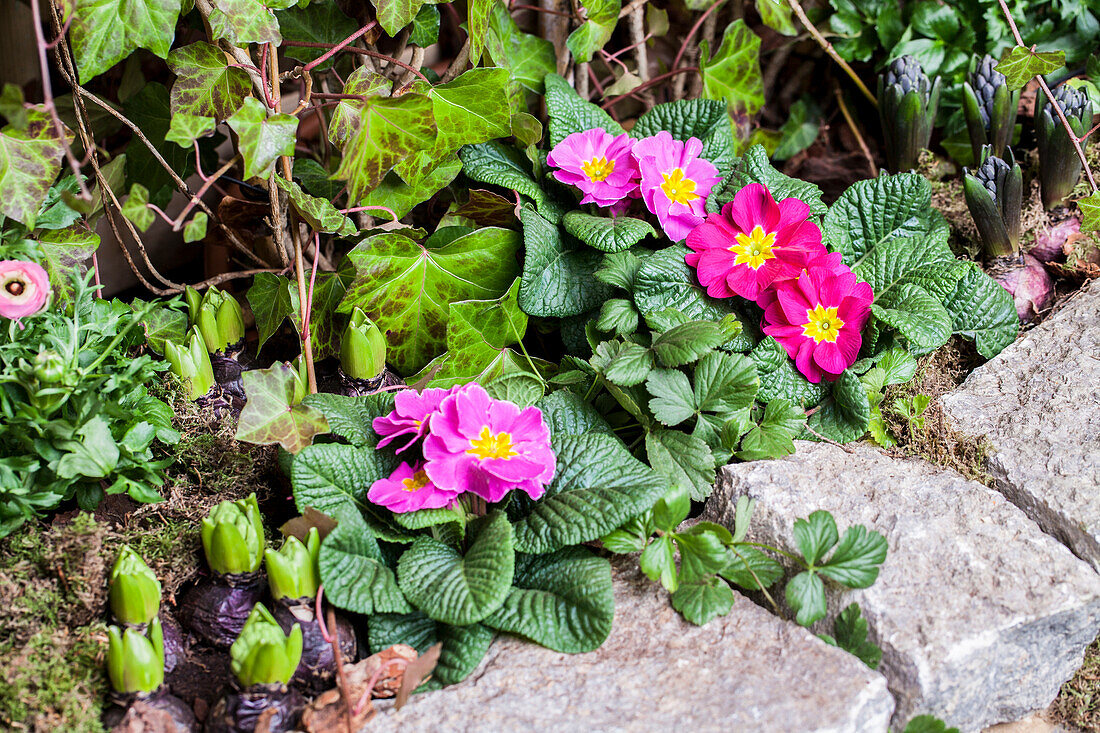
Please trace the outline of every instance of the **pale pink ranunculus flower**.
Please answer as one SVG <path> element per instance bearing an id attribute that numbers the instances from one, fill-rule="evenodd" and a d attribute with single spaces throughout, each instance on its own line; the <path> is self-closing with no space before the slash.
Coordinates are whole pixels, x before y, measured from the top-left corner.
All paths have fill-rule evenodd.
<path id="1" fill-rule="evenodd" d="M 705 221 L 705 202 L 713 187 L 721 180 L 715 165 L 699 156 L 702 151 L 702 141 L 693 137 L 685 141 L 675 140 L 667 131 L 660 131 L 657 135 L 639 140 L 633 146 L 632 153 L 637 163 L 641 178 L 640 189 L 647 208 L 656 215 L 666 235 L 675 243 L 685 239 L 691 231 Z"/>
<path id="2" fill-rule="evenodd" d="M 45 306 L 50 294 L 50 287 L 47 273 L 41 266 L 33 262 L 17 260 L 2 260 L 0 264 L 0 317 L 18 321 L 22 318 L 33 315 L 41 311 Z"/>

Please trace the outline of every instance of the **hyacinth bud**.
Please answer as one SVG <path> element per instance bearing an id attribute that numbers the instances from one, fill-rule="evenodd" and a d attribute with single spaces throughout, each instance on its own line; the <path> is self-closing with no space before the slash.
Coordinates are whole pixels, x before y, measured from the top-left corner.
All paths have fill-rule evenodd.
<path id="1" fill-rule="evenodd" d="M 190 337 L 184 346 L 178 346 L 170 341 L 165 341 L 165 358 L 169 363 L 171 372 L 177 376 L 186 384 L 190 384 L 190 400 L 196 400 L 208 393 L 215 383 L 211 361 L 205 344 L 197 328 L 193 327 L 189 333 Z"/>
<path id="2" fill-rule="evenodd" d="M 203 297 L 196 310 L 193 322 L 199 329 L 207 349 L 211 353 L 217 353 L 240 341 L 245 331 L 242 310 L 238 301 L 232 296 L 212 286 Z M 191 298 L 188 302 L 189 310 L 191 309 Z"/>
<path id="3" fill-rule="evenodd" d="M 308 379 L 304 356 L 300 354 L 293 362 L 289 364 L 295 381 L 291 404 L 298 404 L 303 400 L 308 392 Z"/>
<path id="4" fill-rule="evenodd" d="M 985 146 L 982 151 L 984 159 L 980 167 L 973 171 L 964 168 L 964 192 L 966 201 L 983 243 L 986 258 L 994 258 L 1018 254 L 1021 228 L 1022 189 L 1022 172 L 1009 149 L 1007 161 L 990 154 L 991 146 Z"/>
<path id="5" fill-rule="evenodd" d="M 263 556 L 264 546 L 263 526 L 255 493 L 243 500 L 222 502 L 213 508 L 208 517 L 202 521 L 201 538 L 208 565 L 213 571 L 222 575 L 232 575 L 255 572 L 259 567 Z"/>
<path id="6" fill-rule="evenodd" d="M 108 646 L 107 661 L 108 675 L 112 688 L 119 693 L 151 693 L 160 687 L 164 678 L 164 653 L 163 634 L 159 619 L 155 617 L 150 622 L 145 635 L 133 627 L 122 630 L 115 626 L 108 627 Z"/>
<path id="7" fill-rule="evenodd" d="M 316 597 L 320 582 L 319 577 L 318 558 L 320 546 L 320 539 L 318 531 L 315 527 L 310 529 L 304 544 L 295 537 L 288 537 L 278 551 L 267 549 L 265 553 L 265 565 L 272 597 L 276 600 L 286 599 L 295 600 Z"/>
<path id="8" fill-rule="evenodd" d="M 122 549 L 111 570 L 109 582 L 109 602 L 113 615 L 118 622 L 125 624 L 145 624 L 156 618 L 160 607 L 161 585 L 153 572 L 138 554 L 127 545 L 123 545 Z"/>
<path id="9" fill-rule="evenodd" d="M 998 60 L 987 54 L 969 75 L 968 81 L 964 82 L 963 108 L 975 161 L 981 161 L 983 146 L 991 145 L 993 156 L 1003 157 L 1006 149 L 1011 142 L 1017 114 L 1020 91 L 1009 91 L 1004 75 L 995 69 Z"/>
<path id="10" fill-rule="evenodd" d="M 341 368 L 347 375 L 357 379 L 371 379 L 379 375 L 385 367 L 386 351 L 386 343 L 380 330 L 366 315 L 362 310 L 357 307 L 352 312 L 351 318 L 342 338 L 340 357 Z"/>
<path id="11" fill-rule="evenodd" d="M 184 293 L 185 301 L 187 305 L 189 322 L 195 324 L 202 301 L 202 295 L 194 288 L 186 285 Z"/>
<path id="12" fill-rule="evenodd" d="M 1034 119 L 1040 166 L 1039 172 L 1041 197 L 1044 206 L 1048 209 L 1061 205 L 1077 184 L 1082 171 L 1082 165 L 1071 139 L 1057 113 L 1052 107 L 1044 94 L 1040 94 Z M 1063 111 L 1075 136 L 1079 138 L 1085 135 L 1092 123 L 1093 107 L 1086 94 L 1067 85 L 1063 85 L 1053 90 L 1054 100 Z"/>
<path id="13" fill-rule="evenodd" d="M 230 649 L 232 671 L 243 688 L 259 685 L 275 684 L 284 685 L 291 679 L 300 661 L 303 647 L 302 628 L 296 623 L 289 635 L 285 634 L 269 611 L 260 603 L 256 603 L 240 634 Z"/>
<path id="14" fill-rule="evenodd" d="M 879 76 L 878 91 L 879 109 L 885 144 L 885 151 L 890 169 L 896 172 L 906 171 L 916 167 L 920 151 L 928 147 L 938 108 L 940 93 L 940 78 L 930 81 L 915 58 L 905 55 L 892 62 L 885 73 Z"/>

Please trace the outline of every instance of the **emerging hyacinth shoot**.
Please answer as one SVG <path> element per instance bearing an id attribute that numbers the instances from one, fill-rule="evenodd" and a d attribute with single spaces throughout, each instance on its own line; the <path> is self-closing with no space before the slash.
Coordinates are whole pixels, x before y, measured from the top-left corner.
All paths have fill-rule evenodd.
<path id="1" fill-rule="evenodd" d="M 317 593 L 320 582 L 317 563 L 320 546 L 320 537 L 316 527 L 310 527 L 305 544 L 293 536 L 285 538 L 283 545 L 277 551 L 269 548 L 265 550 L 265 566 L 272 597 L 277 601 L 285 599 L 291 601 L 313 598 Z"/>
<path id="2" fill-rule="evenodd" d="M 211 570 L 222 575 L 235 575 L 255 572 L 259 567 L 264 555 L 264 530 L 255 493 L 242 500 L 222 502 L 212 509 L 208 517 L 203 520 L 201 530 L 201 539 L 207 562 Z"/>
<path id="3" fill-rule="evenodd" d="M 984 55 L 963 85 L 963 109 L 975 162 L 982 162 L 982 149 L 987 145 L 991 146 L 993 156 L 1003 158 L 1013 135 L 1018 108 L 1020 90 L 1010 90 L 1004 75 L 995 69 L 998 60 L 989 55 Z"/>
<path id="4" fill-rule="evenodd" d="M 109 578 L 109 605 L 116 620 L 123 624 L 131 625 L 146 624 L 156 617 L 160 607 L 161 585 L 153 572 L 137 553 L 125 544 L 111 570 Z"/>
<path id="5" fill-rule="evenodd" d="M 1041 198 L 1045 208 L 1051 209 L 1063 204 L 1076 185 L 1081 175 L 1082 165 L 1070 138 L 1058 115 L 1044 95 L 1039 94 L 1034 118 L 1040 165 L 1039 172 Z M 1091 125 L 1094 107 L 1085 92 L 1064 84 L 1053 90 L 1054 102 L 1061 108 L 1075 135 L 1079 138 L 1085 135 Z"/>
<path id="6" fill-rule="evenodd" d="M 187 287 L 185 295 L 190 321 L 199 331 L 208 351 L 212 354 L 222 352 L 241 341 L 245 332 L 242 309 L 236 298 L 215 287 L 210 287 L 204 295 L 200 295 L 194 288 Z"/>
<path id="7" fill-rule="evenodd" d="M 983 244 L 986 257 L 993 258 L 1013 255 L 1019 252 L 1021 229 L 1022 185 L 1022 171 L 1009 149 L 1007 161 L 990 153 L 991 148 L 987 145 L 982 152 L 987 157 L 975 171 L 964 169 L 964 192 L 967 205 L 974 220 Z"/>
<path id="8" fill-rule="evenodd" d="M 938 110 L 940 94 L 940 78 L 930 81 L 918 61 L 913 56 L 902 56 L 892 62 L 885 73 L 879 76 L 878 91 L 879 110 L 885 144 L 884 148 L 890 169 L 898 173 L 916 168 L 920 151 L 928 147 Z"/>
<path id="9" fill-rule="evenodd" d="M 165 342 L 165 357 L 170 367 L 170 371 L 180 379 L 188 388 L 190 400 L 197 400 L 209 393 L 215 383 L 210 353 L 198 327 L 192 327 L 189 333 L 189 337 L 182 345 L 178 345 L 169 340 Z"/>
<path id="10" fill-rule="evenodd" d="M 345 374 L 356 379 L 371 379 L 379 375 L 385 367 L 386 357 L 386 344 L 385 339 L 379 328 L 372 322 L 360 308 L 356 307 L 353 311 L 341 340 L 340 365 Z"/>
<path id="11" fill-rule="evenodd" d="M 302 654 L 302 630 L 296 623 L 290 633 L 285 634 L 274 618 L 262 603 L 257 603 L 253 608 L 239 636 L 230 648 L 231 669 L 241 686 L 246 689 L 255 685 L 287 685 L 296 670 Z"/>
<path id="12" fill-rule="evenodd" d="M 160 687 L 164 679 L 164 651 L 163 632 L 159 619 L 154 616 L 149 623 L 145 634 L 133 627 L 122 629 L 115 626 L 108 627 L 107 671 L 112 688 L 121 694 L 152 693 Z"/>

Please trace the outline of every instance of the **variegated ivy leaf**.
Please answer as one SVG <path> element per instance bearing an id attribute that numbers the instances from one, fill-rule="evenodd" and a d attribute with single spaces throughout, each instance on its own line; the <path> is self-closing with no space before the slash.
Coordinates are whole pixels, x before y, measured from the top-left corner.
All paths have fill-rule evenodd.
<path id="1" fill-rule="evenodd" d="M 166 58 L 174 38 L 175 29 L 181 9 L 181 0 L 75 0 L 73 19 L 70 31 L 74 55 L 80 82 L 84 83 L 107 70 L 139 48 L 145 48 L 162 58 Z"/>
<path id="2" fill-rule="evenodd" d="M 269 117 L 267 108 L 259 101 L 253 97 L 248 97 L 240 110 L 226 121 L 239 136 L 241 153 L 245 162 L 244 178 L 267 177 L 270 173 L 277 158 L 281 156 L 293 156 L 298 119 L 288 114 L 274 114 Z"/>
<path id="3" fill-rule="evenodd" d="M 334 233 L 344 236 L 353 236 L 359 229 L 350 218 L 336 209 L 331 202 L 325 199 L 309 195 L 295 182 L 286 180 L 277 174 L 274 179 L 279 188 L 288 194 L 291 203 L 301 216 L 315 231 L 323 233 Z"/>
<path id="4" fill-rule="evenodd" d="M 177 77 L 171 89 L 170 106 L 174 117 L 182 113 L 189 115 L 215 118 L 222 121 L 239 110 L 250 89 L 249 77 L 243 69 L 229 66 L 224 53 L 214 45 L 201 41 L 173 50 L 168 56 L 168 66 Z"/>
<path id="5" fill-rule="evenodd" d="M 4 117 L 13 128 L 21 131 L 26 130 L 28 122 L 24 96 L 21 87 L 6 82 L 0 90 L 0 116 Z"/>
<path id="6" fill-rule="evenodd" d="M 279 24 L 273 12 L 258 0 L 214 0 L 215 9 L 211 14 L 209 20 L 214 40 L 224 39 L 235 45 L 246 45 L 250 43 L 268 43 L 279 45 L 282 41 Z"/>
<path id="7" fill-rule="evenodd" d="M 1022 89 L 1034 76 L 1050 74 L 1065 65 L 1065 50 L 1042 52 L 1037 52 L 1021 46 L 1016 46 L 1006 51 L 994 69 L 1005 76 L 1006 84 L 1010 90 Z"/>
<path id="8" fill-rule="evenodd" d="M 760 39 L 745 23 L 743 19 L 738 19 L 727 27 L 722 37 L 722 42 L 712 58 L 706 40 L 700 43 L 700 67 L 705 99 L 725 100 L 731 112 L 742 115 L 751 115 L 760 110 L 764 102 L 763 82 L 759 61 Z"/>
<path id="9" fill-rule="evenodd" d="M 296 453 L 311 444 L 315 435 L 328 432 L 328 421 L 318 409 L 302 404 L 292 404 L 296 377 L 286 363 L 278 363 L 269 369 L 248 371 L 244 374 L 243 379 L 247 400 L 241 413 L 235 438 L 240 440 L 261 445 L 279 444 L 291 453 Z"/>
<path id="10" fill-rule="evenodd" d="M 581 26 L 571 33 L 566 42 L 568 48 L 578 62 L 589 62 L 594 54 L 607 43 L 616 26 L 621 8 L 621 0 L 584 0 L 583 4 L 587 19 Z"/>
<path id="11" fill-rule="evenodd" d="M 59 171 L 64 148 L 50 117 L 43 106 L 26 107 L 26 127 L 21 130 L 9 124 L 0 130 L 0 213 L 33 228 L 38 211 Z M 70 140 L 73 136 L 66 130 L 66 134 Z"/>
<path id="12" fill-rule="evenodd" d="M 424 0 L 374 0 L 377 11 L 377 19 L 379 23 L 389 36 L 393 37 L 413 20 L 424 3 Z"/>
<path id="13" fill-rule="evenodd" d="M 496 0 L 471 0 L 468 4 L 468 16 L 467 28 L 469 33 L 470 47 L 470 61 L 476 65 L 479 61 L 486 46 L 486 40 L 488 32 L 490 18 L 496 5 Z"/>
<path id="14" fill-rule="evenodd" d="M 148 208 L 149 194 L 147 187 L 135 182 L 131 187 L 129 195 L 121 210 L 122 214 L 140 230 L 144 232 L 152 225 L 156 217 L 153 211 Z"/>
<path id="15" fill-rule="evenodd" d="M 184 148 L 191 149 L 198 138 L 213 134 L 216 122 L 214 118 L 183 113 L 176 113 L 172 115 L 169 129 L 165 136 L 166 141 L 174 142 Z"/>
<path id="16" fill-rule="evenodd" d="M 183 236 L 184 241 L 188 243 L 198 242 L 205 239 L 207 230 L 208 218 L 207 214 L 203 212 L 197 212 L 192 218 L 184 227 Z"/>
<path id="17" fill-rule="evenodd" d="M 1100 231 L 1100 192 L 1095 192 L 1085 198 L 1081 199 L 1077 202 L 1082 214 L 1081 231 L 1090 232 Z"/>
<path id="18" fill-rule="evenodd" d="M 362 99 L 346 99 L 339 102 L 333 112 L 329 130 L 329 137 L 334 144 L 343 147 L 358 129 L 361 114 L 366 104 Z M 360 66 L 348 76 L 342 94 L 360 97 L 389 96 L 392 86 L 392 82 L 380 74 L 370 71 L 366 66 Z"/>

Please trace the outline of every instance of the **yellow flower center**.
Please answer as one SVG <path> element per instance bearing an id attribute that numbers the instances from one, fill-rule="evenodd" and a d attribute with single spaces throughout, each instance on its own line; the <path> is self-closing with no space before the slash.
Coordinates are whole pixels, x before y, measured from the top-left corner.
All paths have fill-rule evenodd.
<path id="1" fill-rule="evenodd" d="M 583 172 L 592 182 L 602 182 L 614 171 L 615 165 L 614 160 L 609 161 L 606 157 L 600 156 L 591 159 L 582 163 L 581 167 Z"/>
<path id="2" fill-rule="evenodd" d="M 519 454 L 513 448 L 510 434 L 506 432 L 493 434 L 488 426 L 483 426 L 480 437 L 470 441 L 471 448 L 467 449 L 467 453 L 475 455 L 482 460 L 491 458 L 498 459 L 507 459 Z"/>
<path id="3" fill-rule="evenodd" d="M 429 479 L 424 470 L 422 469 L 416 472 L 411 478 L 403 479 L 402 482 L 405 491 L 413 492 L 422 489 L 429 483 Z"/>
<path id="4" fill-rule="evenodd" d="M 836 342 L 840 330 L 844 325 L 844 321 L 839 318 L 836 307 L 827 308 L 819 304 L 814 309 L 806 311 L 808 322 L 804 324 L 804 335 L 814 339 L 815 343 L 819 343 L 823 341 Z"/>
<path id="5" fill-rule="evenodd" d="M 682 204 L 689 204 L 700 197 L 695 193 L 696 181 L 685 177 L 682 168 L 676 168 L 670 173 L 661 173 L 664 181 L 661 185 L 662 190 L 671 201 Z"/>
<path id="6" fill-rule="evenodd" d="M 759 269 L 767 260 L 775 258 L 773 251 L 775 244 L 776 234 L 772 232 L 765 232 L 761 226 L 757 224 L 749 234 L 739 233 L 735 235 L 736 244 L 732 245 L 729 250 L 737 254 L 734 265 L 747 264 L 753 269 Z"/>

